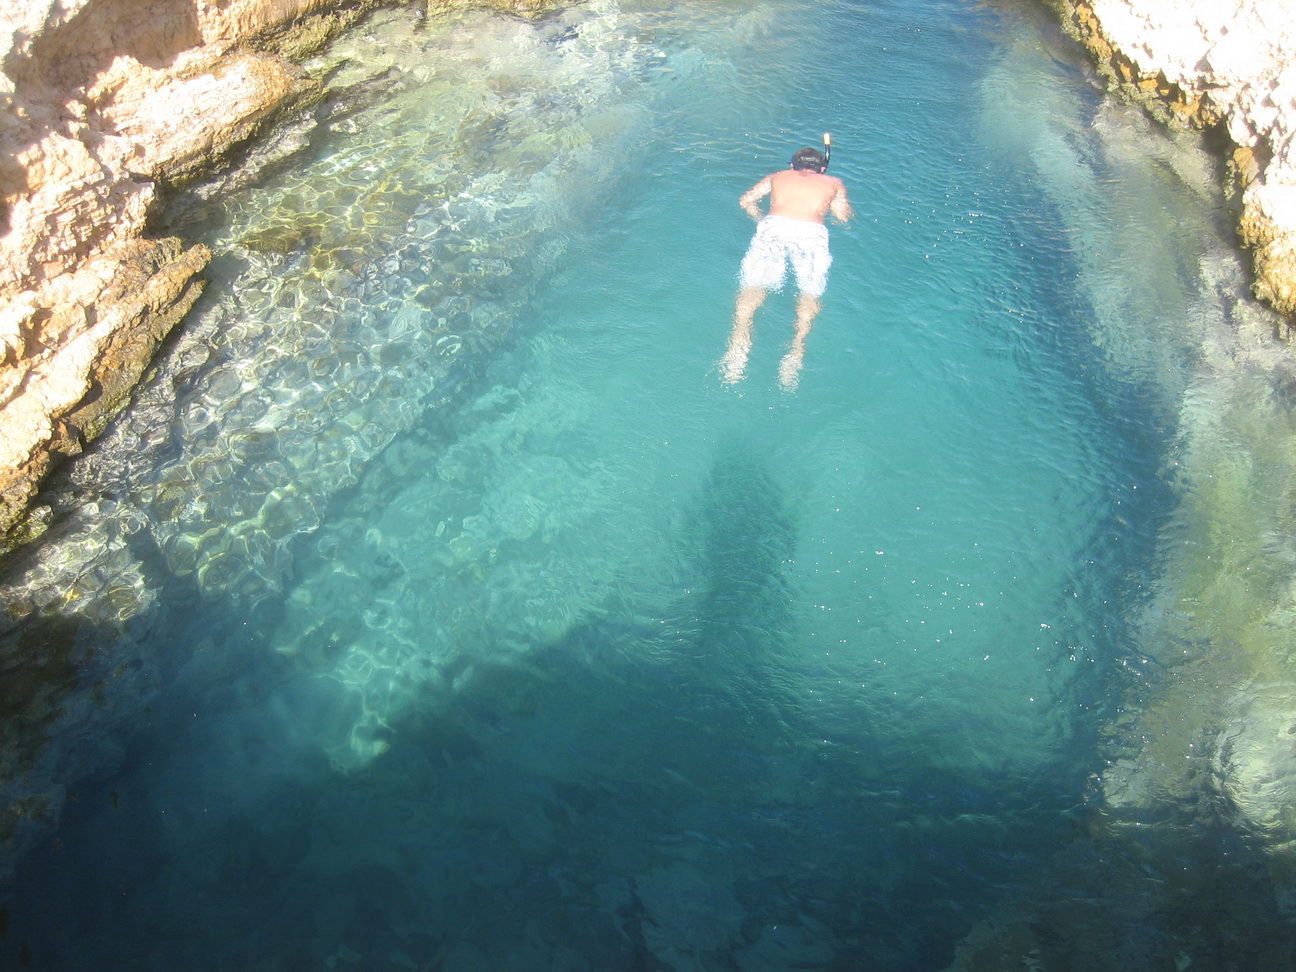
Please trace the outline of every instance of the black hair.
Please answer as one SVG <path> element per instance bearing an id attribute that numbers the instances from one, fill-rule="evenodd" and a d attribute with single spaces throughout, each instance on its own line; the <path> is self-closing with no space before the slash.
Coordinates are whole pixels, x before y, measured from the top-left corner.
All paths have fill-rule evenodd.
<path id="1" fill-rule="evenodd" d="M 821 173 L 827 169 L 828 161 L 824 153 L 817 149 L 807 147 L 799 150 L 792 156 L 791 167 L 796 170 L 812 169 Z"/>

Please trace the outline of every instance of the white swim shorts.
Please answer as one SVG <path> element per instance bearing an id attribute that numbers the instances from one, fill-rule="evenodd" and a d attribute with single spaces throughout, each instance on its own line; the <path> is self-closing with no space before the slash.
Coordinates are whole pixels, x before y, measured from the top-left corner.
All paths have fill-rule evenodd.
<path id="1" fill-rule="evenodd" d="M 769 214 L 761 219 L 740 268 L 740 288 L 757 287 L 778 291 L 783 286 L 788 260 L 792 264 L 798 288 L 805 295 L 820 297 L 825 289 L 831 260 L 828 243 L 828 230 L 823 224 Z"/>

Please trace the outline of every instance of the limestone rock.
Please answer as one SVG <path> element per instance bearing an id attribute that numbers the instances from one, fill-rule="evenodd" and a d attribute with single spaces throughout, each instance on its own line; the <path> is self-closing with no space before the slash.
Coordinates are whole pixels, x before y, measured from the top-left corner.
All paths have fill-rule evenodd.
<path id="1" fill-rule="evenodd" d="M 1288 314 L 1296 315 L 1296 181 L 1284 184 L 1275 182 L 1259 182 L 1249 187 L 1244 194 L 1244 211 L 1240 228 L 1243 240 L 1253 249 L 1257 276 L 1256 289 L 1257 295 Z"/>
<path id="2" fill-rule="evenodd" d="M 0 521 L 17 524 L 47 471 L 62 457 L 77 454 L 128 400 L 130 391 L 147 366 L 160 342 L 200 295 L 202 285 L 194 278 L 211 256 L 204 246 L 184 248 L 178 239 L 132 240 L 88 262 L 75 273 L 61 275 L 40 291 L 11 302 L 0 315 L 0 334 L 6 335 L 6 356 L 0 391 Z"/>
<path id="3" fill-rule="evenodd" d="M 1215 0 L 1182 0 L 1173 4 L 1155 4 L 1142 0 L 1054 0 L 1067 26 L 1091 50 L 1101 70 L 1122 89 L 1168 123 L 1204 128 L 1221 127 L 1236 148 L 1231 157 L 1233 178 L 1242 192 L 1241 238 L 1253 249 L 1257 295 L 1289 316 L 1296 316 L 1296 150 L 1296 0 L 1248 0 L 1223 5 Z"/>
<path id="4" fill-rule="evenodd" d="M 133 83 L 121 90 L 101 114 L 126 143 L 122 147 L 122 168 L 132 176 L 177 181 L 206 170 L 252 136 L 280 111 L 317 91 L 320 86 L 281 58 L 249 52 L 240 52 L 222 61 L 216 69 L 194 76 Z"/>
<path id="5" fill-rule="evenodd" d="M 0 393 L 0 545 L 59 456 L 77 453 L 124 403 L 162 338 L 180 319 L 202 289 L 195 277 L 210 258 L 204 248 L 148 238 L 148 216 L 160 186 L 178 183 L 223 164 L 284 113 L 319 93 L 319 84 L 278 54 L 246 45 L 285 26 L 328 11 L 332 0 L 164 0 L 149 6 L 146 17 L 127 0 L 0 0 L 0 57 L 5 67 L 0 79 Z"/>
<path id="6" fill-rule="evenodd" d="M 204 248 L 149 238 L 149 212 L 160 190 L 221 168 L 280 118 L 321 94 L 321 86 L 285 57 L 311 53 L 382 0 L 161 0 L 142 6 L 129 0 L 0 0 L 0 370 L 0 551 L 10 544 L 26 505 L 57 458 L 79 451 L 123 404 L 162 337 L 183 315 L 201 290 L 194 277 L 210 258 Z M 487 0 L 518 16 L 535 16 L 554 6 L 549 0 Z M 455 6 L 452 0 L 410 0 L 427 8 Z"/>

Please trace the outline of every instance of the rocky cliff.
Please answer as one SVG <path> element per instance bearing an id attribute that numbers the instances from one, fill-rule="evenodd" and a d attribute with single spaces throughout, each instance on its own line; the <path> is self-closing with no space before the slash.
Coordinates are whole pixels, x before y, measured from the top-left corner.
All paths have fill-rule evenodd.
<path id="1" fill-rule="evenodd" d="M 150 234 L 150 211 L 168 188 L 220 168 L 288 112 L 321 95 L 321 85 L 298 67 L 293 59 L 313 50 L 384 0 L 156 0 L 0 0 L 0 403 L 0 551 L 41 529 L 41 512 L 28 513 L 41 482 L 60 459 L 80 452 L 122 407 L 168 331 L 181 319 L 202 291 L 200 273 L 211 256 L 204 248 Z M 524 14 L 545 8 L 545 0 L 491 0 L 491 4 Z M 406 1 L 441 6 L 434 0 Z"/>
<path id="2" fill-rule="evenodd" d="M 1291 318 L 1296 316 L 1296 0 L 1245 0 L 1225 4 L 1214 0 L 1181 0 L 1170 5 L 1144 0 L 1051 0 L 1061 11 L 1064 24 L 1094 55 L 1101 71 L 1119 88 L 1171 124 L 1217 131 L 1227 136 L 1232 185 L 1241 195 L 1240 236 L 1253 253 L 1256 295 Z"/>

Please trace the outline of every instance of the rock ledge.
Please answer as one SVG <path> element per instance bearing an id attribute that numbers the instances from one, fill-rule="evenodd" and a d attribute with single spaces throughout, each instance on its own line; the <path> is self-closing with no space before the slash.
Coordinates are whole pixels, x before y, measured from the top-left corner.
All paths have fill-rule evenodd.
<path id="1" fill-rule="evenodd" d="M 225 168 L 280 120 L 323 96 L 323 86 L 295 64 L 376 7 L 412 4 L 425 10 L 461 5 L 461 0 L 160 0 L 143 6 L 130 0 L 0 0 L 0 403 L 0 553 L 44 531 L 41 510 L 29 510 L 42 482 L 61 459 L 79 453 L 124 405 L 168 332 L 182 319 L 203 289 L 197 277 L 211 257 L 205 247 L 150 236 L 149 218 L 160 192 Z M 519 15 L 535 15 L 554 5 L 548 0 L 483 0 Z"/>
<path id="2" fill-rule="evenodd" d="M 1241 198 L 1240 236 L 1253 253 L 1256 295 L 1292 320 L 1296 315 L 1296 0 L 1245 0 L 1233 5 L 1211 0 L 1181 0 L 1173 4 L 1150 3 L 1145 0 L 1049 0 L 1060 13 L 1065 28 L 1092 52 L 1102 73 L 1121 90 L 1169 124 L 1222 131 L 1230 141 L 1230 177 Z"/>

